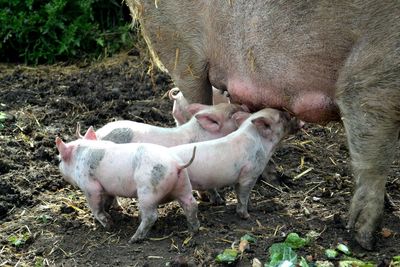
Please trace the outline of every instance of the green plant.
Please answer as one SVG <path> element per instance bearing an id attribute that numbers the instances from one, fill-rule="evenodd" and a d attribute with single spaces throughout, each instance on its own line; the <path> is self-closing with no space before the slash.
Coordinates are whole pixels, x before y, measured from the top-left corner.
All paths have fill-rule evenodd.
<path id="1" fill-rule="evenodd" d="M 18 248 L 23 246 L 29 239 L 31 236 L 29 232 L 26 232 L 21 234 L 16 235 L 12 235 L 8 237 L 8 240 L 10 244 Z"/>
<path id="2" fill-rule="evenodd" d="M 123 18 L 123 7 L 119 2 L 103 0 L 0 0 L 0 46 L 0 61 L 23 61 L 28 64 L 49 63 L 61 60 L 79 59 L 83 57 L 96 57 L 100 55 L 110 55 L 133 41 L 133 35 L 129 26 L 130 21 Z"/>

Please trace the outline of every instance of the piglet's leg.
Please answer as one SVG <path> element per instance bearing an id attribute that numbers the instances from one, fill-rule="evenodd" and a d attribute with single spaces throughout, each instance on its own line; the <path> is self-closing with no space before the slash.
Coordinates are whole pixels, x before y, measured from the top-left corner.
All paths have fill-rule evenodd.
<path id="1" fill-rule="evenodd" d="M 199 221 L 197 217 L 198 208 L 198 204 L 193 196 L 191 184 L 186 170 L 182 170 L 179 174 L 178 182 L 175 187 L 171 195 L 173 198 L 177 200 L 184 211 L 186 218 L 187 218 L 189 230 L 194 232 L 198 231 L 200 225 Z"/>
<path id="2" fill-rule="evenodd" d="M 217 190 L 218 189 L 212 188 L 214 189 L 209 189 L 207 192 L 209 196 L 210 202 L 215 205 L 224 205 L 225 203 L 224 199 L 221 197 Z"/>
<path id="3" fill-rule="evenodd" d="M 149 231 L 156 221 L 158 217 L 157 206 L 158 205 L 157 200 L 160 198 L 148 189 L 138 189 L 139 210 L 141 219 L 141 222 L 136 232 L 129 241 L 129 243 L 134 243 L 144 239 Z"/>
<path id="4" fill-rule="evenodd" d="M 245 219 L 249 218 L 250 216 L 247 209 L 248 207 L 249 197 L 251 189 L 255 186 L 256 179 L 250 178 L 244 178 L 246 179 L 241 179 L 246 182 L 239 182 L 239 183 L 235 185 L 235 189 L 237 197 L 237 201 L 238 201 L 236 209 L 237 214 L 242 218 Z"/>
<path id="5" fill-rule="evenodd" d="M 224 199 L 221 197 L 217 190 L 218 189 L 213 188 L 206 191 L 196 191 L 198 196 L 201 201 L 208 202 L 208 200 L 211 204 L 216 205 L 224 205 L 225 203 Z"/>
<path id="6" fill-rule="evenodd" d="M 87 197 L 88 204 L 94 216 L 105 228 L 109 228 L 111 227 L 113 223 L 111 217 L 105 210 L 105 205 L 107 197 L 104 193 L 102 186 L 96 181 L 92 181 L 94 182 L 89 183 L 85 191 L 86 199 Z"/>
<path id="7" fill-rule="evenodd" d="M 196 201 L 191 192 L 190 192 L 184 196 L 177 198 L 177 200 L 184 211 L 186 217 L 188 222 L 188 226 L 190 231 L 197 232 L 199 228 L 200 224 L 200 223 L 197 217 L 198 207 L 198 205 Z"/>

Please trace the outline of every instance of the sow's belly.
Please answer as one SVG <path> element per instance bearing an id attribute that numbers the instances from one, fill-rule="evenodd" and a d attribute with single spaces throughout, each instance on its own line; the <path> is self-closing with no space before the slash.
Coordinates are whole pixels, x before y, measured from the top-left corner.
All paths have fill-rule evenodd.
<path id="1" fill-rule="evenodd" d="M 244 104 L 248 106 L 251 111 L 256 111 L 266 107 L 275 108 L 288 111 L 299 119 L 308 122 L 321 124 L 340 119 L 339 110 L 334 98 L 335 93 L 334 84 L 321 84 L 320 88 L 314 85 L 310 87 L 306 84 L 299 83 L 297 87 L 292 85 L 287 87 L 283 84 L 278 86 L 265 84 L 261 85 L 256 85 L 249 80 L 233 78 L 228 81 L 226 86 L 232 102 Z M 291 88 L 289 89 L 281 89 L 279 88 Z"/>

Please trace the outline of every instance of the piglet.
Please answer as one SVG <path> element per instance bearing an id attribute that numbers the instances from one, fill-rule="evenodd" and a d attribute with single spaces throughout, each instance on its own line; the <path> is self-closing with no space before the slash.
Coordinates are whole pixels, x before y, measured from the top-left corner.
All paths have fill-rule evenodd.
<path id="1" fill-rule="evenodd" d="M 237 126 L 232 118 L 233 114 L 238 111 L 242 111 L 244 107 L 234 104 L 223 103 L 213 106 L 198 104 L 190 104 L 187 109 L 193 116 L 188 123 L 174 128 L 165 128 L 126 120 L 113 122 L 109 123 L 96 131 L 97 137 L 101 140 L 106 140 L 118 143 L 151 143 L 170 147 L 188 143 L 198 142 L 223 137 L 237 129 Z"/>
<path id="2" fill-rule="evenodd" d="M 158 204 L 176 199 L 183 209 L 188 221 L 190 230 L 197 231 L 199 227 L 199 222 L 197 216 L 197 204 L 192 194 L 192 189 L 186 169 L 192 162 L 195 156 L 195 150 L 192 145 L 192 157 L 185 163 L 177 156 L 165 147 L 153 144 L 132 143 L 128 144 L 118 144 L 108 141 L 97 141 L 96 134 L 91 126 L 83 138 L 66 144 L 57 136 L 56 145 L 60 155 L 60 170 L 65 180 L 81 189 L 86 196 L 90 208 L 94 216 L 104 227 L 109 228 L 113 223 L 108 211 L 116 196 L 133 198 L 138 198 L 138 204 L 141 218 L 141 222 L 136 232 L 130 239 L 130 243 L 144 239 L 151 227 L 158 218 L 157 208 Z"/>
<path id="3" fill-rule="evenodd" d="M 171 152 L 178 155 L 181 159 L 190 159 L 193 145 L 197 146 L 196 159 L 188 168 L 189 177 L 194 190 L 205 190 L 222 187 L 234 184 L 238 202 L 236 210 L 241 218 L 248 218 L 249 216 L 247 209 L 250 192 L 263 170 L 281 139 L 287 135 L 299 129 L 302 125 L 297 119 L 291 119 L 288 113 L 273 109 L 267 108 L 252 114 L 245 112 L 238 112 L 233 116 L 239 126 L 240 125 L 239 129 L 223 138 L 191 144 L 182 145 L 170 148 Z"/>
<path id="4" fill-rule="evenodd" d="M 183 95 L 177 87 L 171 89 L 168 93 L 169 99 L 174 101 L 173 106 L 172 115 L 174 118 L 176 125 L 179 126 L 186 123 L 192 118 L 193 114 L 188 110 L 189 104 Z M 229 98 L 223 93 L 217 89 L 213 87 L 213 106 L 222 103 L 230 103 Z"/>
<path id="5" fill-rule="evenodd" d="M 228 103 L 223 103 L 213 106 L 198 104 L 194 103 L 187 106 L 186 109 L 193 117 L 186 123 L 177 127 L 171 128 L 165 128 L 137 122 L 125 120 L 112 122 L 107 124 L 96 131 L 97 139 L 110 141 L 121 144 L 124 143 L 151 143 L 169 147 L 190 143 L 216 139 L 224 136 L 236 130 L 237 126 L 234 119 L 232 119 L 233 114 L 239 111 L 248 110 L 247 107 Z M 211 189 L 209 197 L 211 203 L 218 204 L 223 204 L 224 200 L 220 196 L 217 191 Z M 118 202 L 115 201 L 114 207 L 118 208 Z M 201 198 L 205 199 L 205 194 L 201 194 Z M 80 135 L 78 126 L 77 135 Z"/>

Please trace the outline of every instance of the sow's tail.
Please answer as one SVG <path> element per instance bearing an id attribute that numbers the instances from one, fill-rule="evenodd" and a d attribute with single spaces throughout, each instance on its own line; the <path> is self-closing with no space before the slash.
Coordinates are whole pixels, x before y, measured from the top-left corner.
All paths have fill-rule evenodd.
<path id="1" fill-rule="evenodd" d="M 192 163 L 195 157 L 196 149 L 197 149 L 196 146 L 194 146 L 192 156 L 188 163 L 185 164 L 179 167 L 179 169 L 184 169 L 190 166 Z"/>

